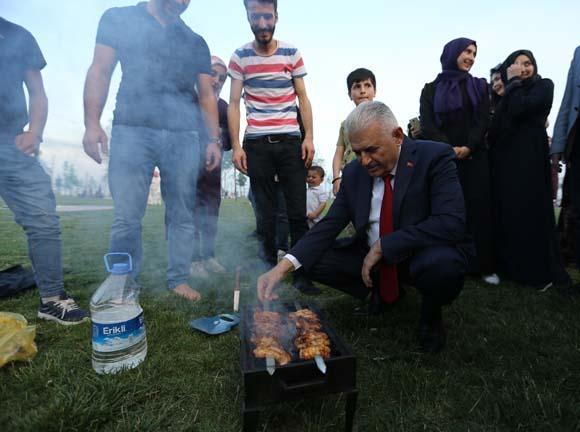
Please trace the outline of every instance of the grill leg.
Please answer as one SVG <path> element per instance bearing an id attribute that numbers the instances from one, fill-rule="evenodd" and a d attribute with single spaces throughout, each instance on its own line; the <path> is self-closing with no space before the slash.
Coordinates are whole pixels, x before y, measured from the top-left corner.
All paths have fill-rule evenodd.
<path id="1" fill-rule="evenodd" d="M 354 418 L 356 410 L 358 391 L 354 389 L 353 391 L 346 393 L 345 419 L 345 432 L 352 432 L 353 428 Z"/>
<path id="2" fill-rule="evenodd" d="M 253 432 L 257 431 L 260 413 L 260 409 L 247 409 L 244 404 L 242 413 L 243 415 L 243 432 Z"/>

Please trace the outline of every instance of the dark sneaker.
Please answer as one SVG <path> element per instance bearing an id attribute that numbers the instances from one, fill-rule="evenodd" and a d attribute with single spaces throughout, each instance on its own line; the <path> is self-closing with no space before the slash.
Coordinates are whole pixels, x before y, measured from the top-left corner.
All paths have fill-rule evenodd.
<path id="1" fill-rule="evenodd" d="M 65 294 L 62 294 L 60 300 L 51 301 L 44 303 L 41 301 L 37 316 L 42 319 L 55 321 L 63 325 L 75 325 L 89 319 L 87 312 L 79 308 L 79 307 L 73 299 Z"/>
<path id="2" fill-rule="evenodd" d="M 429 325 L 425 324 L 420 325 L 418 333 L 418 338 L 420 346 L 422 352 L 426 353 L 435 354 L 439 352 L 444 348 L 446 341 L 446 331 L 442 320 Z"/>

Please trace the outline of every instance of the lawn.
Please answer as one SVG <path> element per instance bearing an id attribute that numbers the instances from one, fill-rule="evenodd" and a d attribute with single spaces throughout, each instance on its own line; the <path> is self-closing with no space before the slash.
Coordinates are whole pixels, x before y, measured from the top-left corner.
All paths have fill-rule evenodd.
<path id="1" fill-rule="evenodd" d="M 355 423 L 357 431 L 580 431 L 580 301 L 564 297 L 554 290 L 540 295 L 531 289 L 507 283 L 492 288 L 473 278 L 467 284 L 461 296 L 445 313 L 449 336 L 446 351 L 436 356 L 419 354 L 415 341 L 419 298 L 412 288 L 395 310 L 381 317 L 353 319 L 350 312 L 357 302 L 326 287 L 315 299 L 300 297 L 300 302 L 313 301 L 324 310 L 332 325 L 357 354 L 359 399 Z M 253 230 L 250 205 L 245 201 L 225 201 L 222 207 L 217 256 L 229 269 L 228 275 L 195 284 L 205 298 L 195 305 L 169 294 L 165 288 L 166 244 L 164 237 L 162 208 L 148 208 L 143 227 L 145 257 L 141 281 L 144 288 L 142 299 L 147 329 L 148 357 L 139 368 L 112 376 L 97 376 L 91 366 L 91 339 L 89 323 L 69 328 L 36 319 L 37 293 L 32 291 L 20 297 L 0 301 L 0 310 L 18 312 L 37 325 L 38 355 L 29 363 L 11 364 L 0 370 L 0 426 L 1 431 L 86 431 L 173 430 L 230 432 L 240 430 L 243 393 L 240 370 L 238 330 L 213 338 L 190 330 L 187 323 L 193 318 L 231 310 L 235 265 L 254 267 L 257 245 L 247 236 Z M 92 293 L 106 276 L 101 257 L 106 252 L 112 211 L 65 213 L 61 216 L 66 288 L 86 308 Z M 344 396 L 332 396 L 272 407 L 263 413 L 261 431 L 342 431 L 344 419 Z M 7 210 L 0 207 L 0 269 L 16 263 L 28 263 L 25 238 Z M 244 272 L 242 304 L 254 303 L 255 273 Z M 296 294 L 287 286 L 281 292 L 288 299 Z"/>

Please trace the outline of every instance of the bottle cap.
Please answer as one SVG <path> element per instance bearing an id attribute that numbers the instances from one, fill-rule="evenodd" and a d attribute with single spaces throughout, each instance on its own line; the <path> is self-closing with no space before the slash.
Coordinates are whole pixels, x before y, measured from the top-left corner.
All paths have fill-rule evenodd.
<path id="1" fill-rule="evenodd" d="M 113 274 L 126 274 L 130 272 L 130 267 L 129 263 L 115 263 L 112 267 L 110 271 Z"/>

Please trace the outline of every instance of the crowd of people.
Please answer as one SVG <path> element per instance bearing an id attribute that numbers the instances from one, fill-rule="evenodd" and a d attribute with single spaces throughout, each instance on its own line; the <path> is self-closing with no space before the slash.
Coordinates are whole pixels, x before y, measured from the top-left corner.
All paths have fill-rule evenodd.
<path id="1" fill-rule="evenodd" d="M 380 314 L 404 296 L 406 284 L 415 286 L 422 296 L 418 338 L 424 352 L 439 352 L 447 339 L 441 310 L 458 296 L 468 275 L 481 277 L 487 284 L 498 285 L 500 277 L 545 291 L 555 284 L 576 292 L 563 263 L 553 205 L 553 167 L 566 161 L 569 206 L 564 213 L 570 222 L 561 237 L 574 238 L 575 263 L 580 264 L 580 200 L 580 173 L 574 168 L 580 158 L 577 129 L 580 94 L 580 46 L 575 53 L 550 148 L 546 127 L 553 100 L 553 82 L 540 76 L 535 58 L 530 50 L 517 50 L 490 71 L 490 81 L 470 75 L 477 56 L 477 42 L 463 37 L 447 42 L 441 55 L 441 72 L 421 90 L 418 107 L 419 117 L 410 121 L 406 135 L 388 106 L 374 100 L 378 86 L 373 71 L 357 67 L 346 77 L 347 93 L 355 107 L 341 126 L 332 165 L 332 191 L 336 198 L 323 218 L 329 197 L 322 186 L 326 171 L 312 164 L 314 153 L 312 107 L 305 87 L 306 65 L 298 48 L 273 37 L 278 19 L 277 0 L 243 0 L 254 39 L 234 51 L 228 64 L 211 54 L 206 42 L 180 19 L 190 0 L 150 0 L 134 6 L 108 9 L 99 21 L 93 60 L 87 73 L 84 92 L 84 152 L 98 163 L 109 153 L 109 185 L 115 207 L 109 251 L 130 253 L 133 258 L 132 283 L 136 284 L 142 263 L 141 222 L 145 213 L 152 172 L 158 168 L 165 207 L 165 225 L 168 247 L 167 284 L 174 293 L 196 302 L 202 295 L 190 285 L 190 276 L 202 277 L 227 271 L 216 257 L 215 246 L 221 194 L 221 162 L 224 152 L 231 149 L 235 168 L 248 176 L 258 231 L 259 256 L 270 269 L 257 280 L 259 300 L 276 299 L 276 285 L 291 271 L 295 288 L 306 295 L 320 292 L 313 280 L 369 302 L 353 311 L 357 315 Z M 40 294 L 38 317 L 69 325 L 89 319 L 87 315 L 64 290 L 60 247 L 60 228 L 50 179 L 36 159 L 49 109 L 40 71 L 47 65 L 35 39 L 26 29 L 0 18 L 0 97 L 5 102 L 0 107 L 0 194 L 28 236 L 29 252 Z M 122 69 L 110 141 L 100 122 L 117 63 Z M 247 126 L 240 140 L 240 103 L 244 100 Z M 219 96 L 228 75 L 230 79 L 229 104 Z"/>

